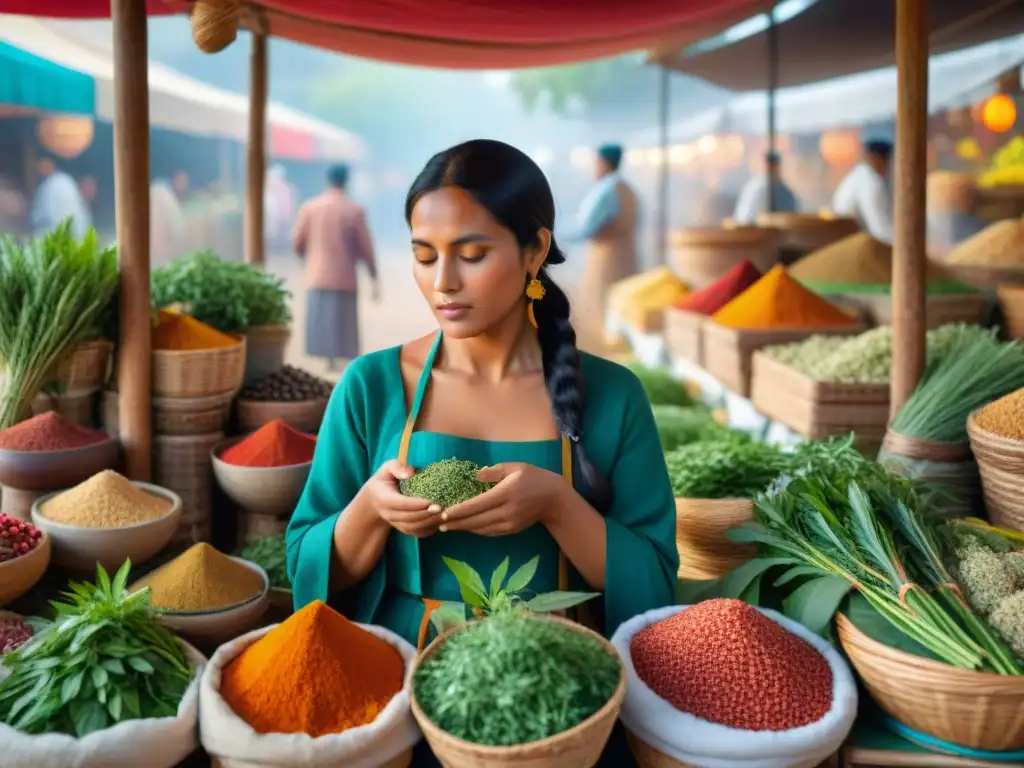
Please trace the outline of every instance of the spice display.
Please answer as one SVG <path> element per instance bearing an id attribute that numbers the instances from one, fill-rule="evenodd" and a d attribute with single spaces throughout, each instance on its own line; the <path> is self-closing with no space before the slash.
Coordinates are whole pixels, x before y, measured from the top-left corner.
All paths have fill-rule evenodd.
<path id="1" fill-rule="evenodd" d="M 112 470 L 104 470 L 76 486 L 53 497 L 41 505 L 40 513 L 49 520 L 65 525 L 92 528 L 119 528 L 151 521 L 163 516 L 171 510 L 173 504 L 171 500 L 151 494 L 137 487 L 123 476 Z"/>
<path id="2" fill-rule="evenodd" d="M 316 445 L 316 437 L 296 430 L 282 419 L 275 419 L 222 453 L 219 459 L 228 464 L 246 467 L 283 467 L 299 465 L 312 461 Z"/>
<path id="3" fill-rule="evenodd" d="M 0 656 L 16 649 L 29 640 L 33 634 L 32 627 L 21 619 L 0 615 Z"/>
<path id="4" fill-rule="evenodd" d="M 1016 440 L 1024 440 L 1024 389 L 1020 389 L 985 405 L 976 415 L 975 419 L 978 426 L 985 431 L 1004 437 Z"/>
<path id="5" fill-rule="evenodd" d="M 42 535 L 32 524 L 0 513 L 0 563 L 6 562 L 27 554 L 37 547 Z"/>
<path id="6" fill-rule="evenodd" d="M 0 680 L 0 721 L 27 734 L 65 733 L 79 738 L 127 720 L 174 716 L 194 673 L 181 640 L 157 620 L 148 607 L 149 593 L 144 591 L 129 595 L 125 588 L 131 565 L 127 561 L 112 579 L 98 566 L 96 583 L 74 583 L 58 604 L 56 620 L 39 624 L 32 638 L 3 659 L 11 675 Z"/>
<path id="7" fill-rule="evenodd" d="M 1024 386 L 1024 347 L 1017 342 L 1004 343 L 997 339 L 995 328 L 982 333 L 969 332 L 965 329 L 946 355 L 933 362 L 908 400 L 892 421 L 891 426 L 896 433 L 931 441 L 964 443 L 968 441 L 966 424 L 969 413 Z"/>
<path id="8" fill-rule="evenodd" d="M 835 592 L 842 582 L 877 615 L 877 622 L 941 661 L 956 667 L 1006 675 L 1022 675 L 1024 670 L 1004 642 L 964 601 L 943 556 L 944 550 L 937 527 L 936 494 L 918 494 L 914 484 L 860 455 L 849 440 L 817 445 L 818 456 L 793 477 L 782 478 L 754 501 L 754 520 L 728 532 L 725 536 L 736 543 L 756 543 L 764 564 L 743 566 L 750 569 L 763 568 L 777 557 L 794 564 L 773 583 L 780 586 L 802 580 L 799 604 L 791 600 L 786 612 L 813 631 L 825 632 L 843 594 Z M 746 588 L 757 590 L 758 575 Z"/>
<path id="9" fill-rule="evenodd" d="M 250 400 L 266 402 L 293 402 L 320 399 L 328 399 L 331 395 L 334 385 L 307 372 L 286 364 L 282 369 L 267 375 L 248 385 L 241 391 L 240 398 Z"/>
<path id="10" fill-rule="evenodd" d="M 31 403 L 51 378 L 55 368 L 78 343 L 100 337 L 110 313 L 118 281 L 117 255 L 114 247 L 100 247 L 95 231 L 90 229 L 81 241 L 73 237 L 69 219 L 49 233 L 23 244 L 10 235 L 0 235 L 0 358 L 3 362 L 4 374 L 0 387 L 0 431 L 9 428 L 31 415 Z"/>
<path id="11" fill-rule="evenodd" d="M 1024 136 L 1017 135 L 993 153 L 990 168 L 979 175 L 978 180 L 978 185 L 985 188 L 1007 185 L 1017 186 L 1024 185 Z"/>
<path id="12" fill-rule="evenodd" d="M 997 221 L 961 243 L 949 253 L 946 259 L 950 264 L 969 265 L 1024 266 L 1024 218 Z"/>
<path id="13" fill-rule="evenodd" d="M 675 497 L 680 498 L 710 499 L 729 498 L 750 498 L 766 489 L 775 478 L 792 467 L 795 459 L 777 446 L 751 440 L 741 433 L 735 433 L 721 438 L 690 443 L 667 452 L 665 458 Z"/>
<path id="14" fill-rule="evenodd" d="M 762 272 L 750 261 L 746 259 L 731 269 L 710 285 L 686 297 L 675 306 L 679 309 L 706 315 L 712 315 L 763 277 Z"/>
<path id="15" fill-rule="evenodd" d="M 713 412 L 701 406 L 685 407 L 670 405 L 652 406 L 656 426 L 663 449 L 669 451 L 689 443 L 717 438 L 728 434 L 732 431 L 715 420 Z"/>
<path id="16" fill-rule="evenodd" d="M 132 591 L 148 588 L 154 608 L 171 611 L 207 611 L 223 609 L 246 602 L 262 593 L 265 585 L 261 574 L 225 555 L 206 543 L 197 543 L 170 562 L 145 576 L 132 586 Z"/>
<path id="17" fill-rule="evenodd" d="M 315 737 L 341 732 L 373 722 L 404 685 L 404 660 L 395 648 L 348 620 L 320 601 L 313 601 L 244 650 L 223 669 L 220 694 L 235 713 L 259 733 L 305 733 Z"/>
<path id="18" fill-rule="evenodd" d="M 166 266 L 153 270 L 151 280 L 152 302 L 156 308 L 178 303 L 188 307 L 189 314 L 200 322 L 225 333 L 241 333 L 251 326 L 266 325 L 287 325 L 291 319 L 288 301 L 290 295 L 284 286 L 284 280 L 271 272 L 243 262 L 225 261 L 212 251 L 204 250 L 178 257 Z"/>
<path id="19" fill-rule="evenodd" d="M 477 475 L 481 467 L 472 462 L 452 458 L 436 462 L 416 472 L 412 477 L 400 481 L 399 486 L 402 494 L 409 497 L 425 499 L 445 509 L 475 497 L 492 488 L 496 484 L 479 481 Z"/>
<path id="20" fill-rule="evenodd" d="M 714 321 L 723 326 L 746 329 L 796 329 L 838 327 L 854 324 L 856 319 L 791 278 L 781 265 L 776 265 L 756 283 L 733 299 L 711 316 Z"/>
<path id="21" fill-rule="evenodd" d="M 727 727 L 756 731 L 783 731 L 808 725 L 821 719 L 831 708 L 833 676 L 827 660 L 807 642 L 740 600 L 715 599 L 700 603 L 641 630 L 630 641 L 631 658 L 639 678 L 660 697 L 679 710 Z"/>
<path id="22" fill-rule="evenodd" d="M 638 378 L 652 406 L 669 405 L 685 407 L 698 405 L 698 401 L 693 395 L 685 382 L 678 379 L 665 370 L 654 368 L 638 363 L 632 363 L 627 366 Z"/>
<path id="23" fill-rule="evenodd" d="M 203 323 L 186 314 L 161 309 L 158 313 L 158 318 L 152 332 L 152 348 L 156 351 L 199 351 L 231 347 L 240 344 L 240 340 Z"/>
<path id="24" fill-rule="evenodd" d="M 613 285 L 609 290 L 607 303 L 609 310 L 626 322 L 641 327 L 645 325 L 649 316 L 658 314 L 682 300 L 688 293 L 688 287 L 669 267 L 660 267 L 648 272 L 628 278 Z"/>
<path id="25" fill-rule="evenodd" d="M 526 609 L 511 607 L 470 623 L 454 634 L 418 668 L 413 681 L 415 698 L 428 718 L 445 732 L 465 741 L 492 746 L 511 746 L 541 740 L 573 728 L 603 707 L 617 687 L 621 673 L 621 662 L 593 638 L 555 622 L 533 618 Z"/>
<path id="26" fill-rule="evenodd" d="M 239 552 L 239 556 L 262 567 L 267 574 L 273 588 L 286 589 L 290 590 L 291 586 L 287 571 L 286 534 L 282 533 L 277 535 L 258 538 L 247 543 Z"/>
<path id="27" fill-rule="evenodd" d="M 83 447 L 105 441 L 110 439 L 104 432 L 83 427 L 53 411 L 48 411 L 32 417 L 0 432 L 0 449 L 25 452 L 70 450 Z"/>

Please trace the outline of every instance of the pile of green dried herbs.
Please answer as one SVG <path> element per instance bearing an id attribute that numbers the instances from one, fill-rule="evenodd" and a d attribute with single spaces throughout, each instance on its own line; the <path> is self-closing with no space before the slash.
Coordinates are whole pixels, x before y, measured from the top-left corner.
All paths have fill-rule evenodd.
<path id="1" fill-rule="evenodd" d="M 698 401 L 691 394 L 685 383 L 664 370 L 650 367 L 639 363 L 634 363 L 627 366 L 638 378 L 652 406 L 663 405 L 670 405 L 687 407 L 697 405 Z"/>
<path id="2" fill-rule="evenodd" d="M 287 570 L 286 533 L 258 538 L 247 543 L 238 553 L 241 558 L 260 565 L 267 573 L 273 588 L 291 590 L 291 585 Z"/>
<path id="3" fill-rule="evenodd" d="M 755 441 L 741 433 L 733 433 L 717 439 L 699 441 L 684 445 L 668 452 L 665 457 L 675 496 L 679 498 L 708 499 L 735 498 L 751 498 L 763 491 L 782 473 L 791 470 L 795 459 L 777 446 Z"/>
<path id="4" fill-rule="evenodd" d="M 452 458 L 436 462 L 418 471 L 410 478 L 401 480 L 399 485 L 401 493 L 406 496 L 428 500 L 444 509 L 473 498 L 492 488 L 495 484 L 478 481 L 477 474 L 482 468 L 473 462 Z"/>
<path id="5" fill-rule="evenodd" d="M 542 740 L 571 729 L 597 712 L 612 697 L 621 676 L 621 662 L 593 638 L 555 622 L 533 618 L 526 609 L 512 607 L 471 623 L 451 637 L 417 669 L 413 684 L 418 703 L 432 722 L 449 734 L 463 740 L 488 746 L 512 746 Z"/>
<path id="6" fill-rule="evenodd" d="M 663 449 L 670 451 L 680 446 L 694 442 L 718 438 L 727 435 L 733 431 L 715 420 L 711 411 L 702 406 L 693 406 L 689 407 L 669 405 L 652 406 L 655 422 Z"/>
<path id="7" fill-rule="evenodd" d="M 131 563 L 126 562 L 111 581 L 102 567 L 97 567 L 97 583 L 73 583 L 63 602 L 51 602 L 57 614 L 52 622 L 32 620 L 36 630 L 33 638 L 2 659 L 11 674 L 0 681 L 0 722 L 28 734 L 63 733 L 80 737 L 127 720 L 174 716 L 194 673 L 181 640 L 149 611 L 149 589 L 129 595 L 126 589 Z"/>

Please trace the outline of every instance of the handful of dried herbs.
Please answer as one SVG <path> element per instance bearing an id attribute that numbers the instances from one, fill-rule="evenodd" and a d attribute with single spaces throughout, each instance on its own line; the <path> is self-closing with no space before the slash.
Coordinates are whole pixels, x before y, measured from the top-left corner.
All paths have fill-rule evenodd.
<path id="1" fill-rule="evenodd" d="M 403 495 L 427 500 L 445 509 L 473 498 L 492 488 L 496 484 L 478 481 L 477 474 L 482 468 L 473 462 L 452 458 L 436 462 L 417 472 L 410 478 L 400 481 L 399 488 Z"/>
<path id="2" fill-rule="evenodd" d="M 464 741 L 491 746 L 510 746 L 539 741 L 570 729 L 596 713 L 613 695 L 621 676 L 621 662 L 592 637 L 573 630 L 560 623 L 534 618 L 525 608 L 510 608 L 472 623 L 454 635 L 418 668 L 413 681 L 415 696 L 424 713 L 442 730 Z"/>

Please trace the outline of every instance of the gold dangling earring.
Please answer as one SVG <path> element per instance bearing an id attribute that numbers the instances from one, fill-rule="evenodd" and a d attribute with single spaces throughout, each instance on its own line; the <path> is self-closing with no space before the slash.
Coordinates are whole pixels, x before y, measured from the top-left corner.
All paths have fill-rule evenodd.
<path id="1" fill-rule="evenodd" d="M 526 295 L 529 300 L 527 312 L 529 322 L 534 328 L 538 327 L 533 306 L 534 302 L 542 300 L 546 294 L 546 290 L 542 283 L 537 277 L 532 277 L 526 288 Z"/>

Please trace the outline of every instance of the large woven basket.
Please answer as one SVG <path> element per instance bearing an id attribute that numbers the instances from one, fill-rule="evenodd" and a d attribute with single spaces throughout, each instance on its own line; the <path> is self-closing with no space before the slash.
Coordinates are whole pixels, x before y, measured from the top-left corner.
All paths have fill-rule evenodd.
<path id="1" fill-rule="evenodd" d="M 212 447 L 224 439 L 222 431 L 204 435 L 178 436 L 155 435 L 153 439 L 154 449 L 154 482 L 174 492 L 183 500 L 183 511 L 178 530 L 171 539 L 172 545 L 185 546 L 204 541 L 210 541 L 212 534 L 212 502 L 214 485 L 212 468 L 209 457 Z"/>
<path id="2" fill-rule="evenodd" d="M 761 272 L 767 272 L 778 260 L 778 235 L 774 230 L 755 227 L 738 227 L 732 228 L 682 229 L 671 232 L 671 238 L 675 268 L 678 275 L 696 291 L 713 283 L 742 261 L 749 259 Z"/>
<path id="3" fill-rule="evenodd" d="M 184 436 L 209 434 L 223 430 L 230 416 L 230 409 L 233 396 L 231 392 L 202 398 L 166 398 L 156 397 L 152 399 L 153 428 L 155 435 Z M 103 393 L 102 421 L 105 429 L 109 435 L 117 437 L 119 433 L 119 398 L 117 393 L 109 390 Z"/>
<path id="4" fill-rule="evenodd" d="M 977 750 L 1003 751 L 1024 749 L 1024 677 L 991 674 L 958 668 L 901 651 L 874 640 L 859 630 L 846 616 L 838 614 L 836 620 L 841 645 L 870 694 L 884 711 L 907 726 L 941 740 Z"/>
<path id="5" fill-rule="evenodd" d="M 1024 532 L 1024 442 L 999 436 L 982 429 L 976 422 L 976 413 L 972 413 L 967 419 L 967 429 L 972 451 L 978 465 L 983 496 L 990 520 L 994 525 Z"/>
<path id="6" fill-rule="evenodd" d="M 51 381 L 61 383 L 63 395 L 91 394 L 101 389 L 107 377 L 114 344 L 106 340 L 93 340 L 79 343 L 62 359 L 53 372 Z"/>
<path id="7" fill-rule="evenodd" d="M 192 351 L 156 350 L 152 352 L 153 367 L 152 372 L 153 394 L 159 397 L 180 398 L 197 398 L 237 392 L 242 385 L 245 371 L 245 341 L 241 338 L 238 343 L 232 346 L 213 349 Z"/>
<path id="8" fill-rule="evenodd" d="M 596 713 L 572 729 L 543 740 L 522 745 L 507 747 L 477 745 L 451 736 L 436 726 L 421 709 L 417 700 L 414 686 L 409 686 L 412 712 L 434 754 L 445 768 L 500 768 L 506 766 L 528 766 L 532 768 L 591 768 L 599 761 L 620 711 L 626 687 L 624 670 L 618 685 L 608 702 Z M 572 630 L 591 637 L 602 645 L 608 653 L 618 658 L 617 650 L 604 638 L 579 624 L 554 616 L 535 616 L 528 620 L 559 622 Z M 438 652 L 449 639 L 464 628 L 455 628 L 438 636 L 416 660 L 412 675 L 414 681 L 417 668 L 427 659 Z"/>
<path id="9" fill-rule="evenodd" d="M 753 507 L 751 500 L 741 498 L 705 499 L 676 498 L 676 541 L 680 562 L 678 578 L 688 580 L 702 580 L 718 578 L 754 557 L 756 550 L 753 546 L 736 544 L 725 538 L 726 531 L 752 519 Z"/>
<path id="10" fill-rule="evenodd" d="M 860 227 L 856 219 L 848 218 L 825 218 L 812 214 L 777 212 L 763 212 L 757 216 L 757 226 L 773 228 L 778 231 L 780 246 L 804 254 L 812 252 L 859 231 Z"/>

